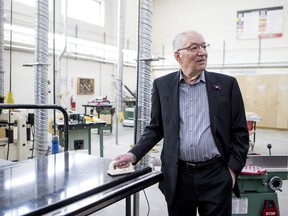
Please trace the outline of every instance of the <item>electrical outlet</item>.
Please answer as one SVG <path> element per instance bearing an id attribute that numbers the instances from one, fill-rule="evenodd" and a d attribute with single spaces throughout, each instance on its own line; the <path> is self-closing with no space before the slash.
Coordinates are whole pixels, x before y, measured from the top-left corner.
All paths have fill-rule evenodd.
<path id="1" fill-rule="evenodd" d="M 74 140 L 74 150 L 79 150 L 84 149 L 84 140 Z"/>

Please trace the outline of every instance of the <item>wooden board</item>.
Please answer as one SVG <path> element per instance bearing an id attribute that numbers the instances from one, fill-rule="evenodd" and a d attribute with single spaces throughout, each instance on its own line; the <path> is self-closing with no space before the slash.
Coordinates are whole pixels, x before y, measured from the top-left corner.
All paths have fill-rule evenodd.
<path id="1" fill-rule="evenodd" d="M 257 126 L 262 127 L 280 129 L 288 129 L 288 75 L 240 75 L 235 77 L 239 84 L 242 94 L 244 102 L 246 112 L 252 112 L 257 114 L 261 116 L 261 121 L 257 123 Z"/>

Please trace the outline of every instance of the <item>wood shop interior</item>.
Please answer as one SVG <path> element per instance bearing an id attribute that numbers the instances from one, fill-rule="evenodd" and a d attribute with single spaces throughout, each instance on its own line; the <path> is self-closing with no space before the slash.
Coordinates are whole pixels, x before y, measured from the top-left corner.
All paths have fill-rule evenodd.
<path id="1" fill-rule="evenodd" d="M 150 119 L 151 96 L 152 84 L 155 79 L 178 70 L 179 66 L 174 57 L 172 42 L 177 33 L 189 30 L 195 30 L 201 33 L 209 44 L 207 70 L 235 77 L 240 87 L 245 107 L 248 131 L 250 135 L 249 148 L 250 162 L 265 172 L 240 176 L 242 199 L 233 199 L 233 216 L 261 216 L 266 204 L 279 215 L 287 215 L 288 189 L 288 11 L 288 0 L 245 0 L 241 1 L 221 0 L 217 1 L 209 0 L 200 1 L 190 0 L 57 0 L 0 0 L 0 189 L 0 215 L 112 215 L 115 211 L 122 215 L 145 215 L 150 211 L 150 215 L 168 215 L 164 197 L 154 185 L 161 181 L 160 158 L 163 142 L 153 148 L 147 161 L 131 173 L 113 176 L 106 173 L 116 155 L 127 152 L 137 141 Z M 143 189 L 148 189 L 149 211 L 144 197 L 140 194 Z"/>

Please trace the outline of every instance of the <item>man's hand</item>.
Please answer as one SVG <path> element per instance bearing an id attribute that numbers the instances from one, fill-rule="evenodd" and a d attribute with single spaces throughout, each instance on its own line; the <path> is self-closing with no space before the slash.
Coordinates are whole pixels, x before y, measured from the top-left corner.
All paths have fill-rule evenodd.
<path id="1" fill-rule="evenodd" d="M 234 188 L 235 183 L 236 179 L 236 175 L 232 169 L 228 167 L 228 169 L 230 173 L 232 180 L 232 188 Z"/>
<path id="2" fill-rule="evenodd" d="M 118 168 L 125 168 L 129 167 L 129 164 L 130 162 L 133 163 L 135 162 L 135 156 L 131 153 L 125 153 L 127 154 L 122 154 L 115 157 L 114 162 L 115 160 L 115 167 Z"/>

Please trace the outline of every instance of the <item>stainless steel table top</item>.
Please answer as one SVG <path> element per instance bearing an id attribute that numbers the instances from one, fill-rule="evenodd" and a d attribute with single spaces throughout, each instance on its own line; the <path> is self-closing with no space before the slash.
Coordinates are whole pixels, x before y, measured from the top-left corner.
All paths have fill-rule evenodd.
<path id="1" fill-rule="evenodd" d="M 0 215 L 38 215 L 53 211 L 82 200 L 88 197 L 105 191 L 129 181 L 146 175 L 151 171 L 151 167 L 137 167 L 134 173 L 113 177 L 107 174 L 107 170 L 111 160 L 80 153 L 70 152 L 63 153 L 37 158 L 0 167 Z M 159 182 L 159 174 L 155 179 L 153 183 Z"/>

